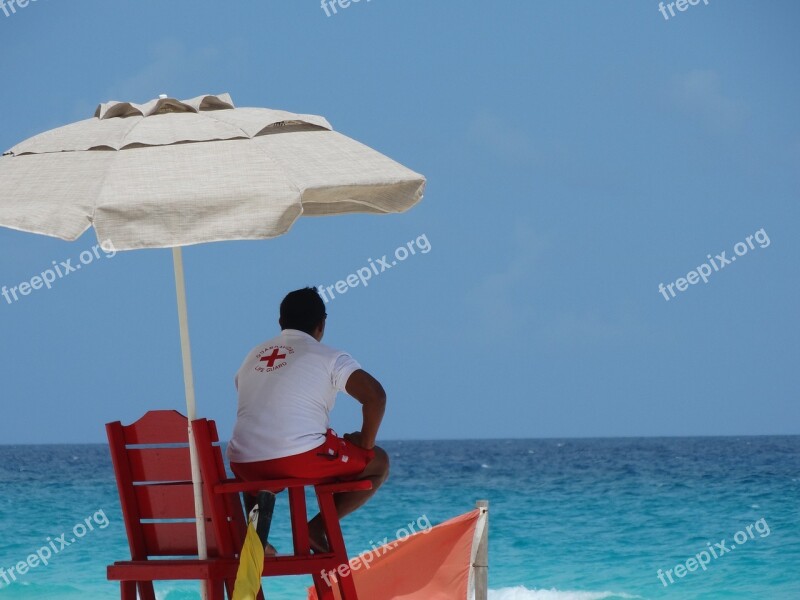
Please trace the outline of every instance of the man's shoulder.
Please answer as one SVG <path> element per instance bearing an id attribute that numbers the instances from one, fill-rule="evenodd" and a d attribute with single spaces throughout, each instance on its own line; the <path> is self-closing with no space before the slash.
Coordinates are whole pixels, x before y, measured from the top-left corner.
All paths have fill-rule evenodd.
<path id="1" fill-rule="evenodd" d="M 334 360 L 341 356 L 350 356 L 350 353 L 334 347 L 324 344 L 320 342 L 316 345 L 319 352 L 324 355 Z"/>

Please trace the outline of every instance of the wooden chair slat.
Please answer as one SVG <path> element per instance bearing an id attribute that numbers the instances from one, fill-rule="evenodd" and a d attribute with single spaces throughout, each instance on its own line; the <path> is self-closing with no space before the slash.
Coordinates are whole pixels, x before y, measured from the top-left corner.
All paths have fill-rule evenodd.
<path id="1" fill-rule="evenodd" d="M 191 481 L 191 468 L 188 447 L 184 448 L 162 448 L 128 449 L 127 453 L 134 482 L 162 482 Z"/>
<path id="2" fill-rule="evenodd" d="M 195 514 L 193 487 L 191 483 L 140 485 L 134 486 L 134 491 L 139 507 L 139 513 L 140 519 L 187 519 L 194 518 Z M 208 514 L 209 508 L 206 502 L 205 514 Z"/>
<path id="3" fill-rule="evenodd" d="M 196 526 L 194 522 L 173 523 L 168 522 L 164 523 L 140 523 L 149 557 L 167 556 L 189 556 L 196 557 L 198 553 L 197 549 Z M 208 550 L 209 556 L 218 556 L 213 527 L 207 522 L 206 530 L 207 540 L 209 544 Z"/>

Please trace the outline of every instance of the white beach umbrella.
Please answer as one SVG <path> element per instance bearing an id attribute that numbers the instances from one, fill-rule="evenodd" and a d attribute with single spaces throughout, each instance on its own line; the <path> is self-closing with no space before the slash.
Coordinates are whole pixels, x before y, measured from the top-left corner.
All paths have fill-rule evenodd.
<path id="1" fill-rule="evenodd" d="M 94 117 L 37 135 L 15 146 L 0 158 L 0 226 L 74 241 L 93 226 L 99 240 L 113 244 L 114 249 L 173 248 L 187 407 L 190 423 L 196 416 L 181 250 L 182 246 L 216 241 L 271 238 L 287 232 L 300 215 L 328 215 L 350 213 L 397 213 L 407 210 L 423 197 L 425 178 L 366 146 L 334 131 L 324 117 L 260 108 L 235 108 L 229 94 L 200 96 L 184 102 L 164 96 L 142 105 L 124 102 L 110 102 L 99 105 Z M 206 549 L 199 472 L 190 431 L 200 552 Z"/>

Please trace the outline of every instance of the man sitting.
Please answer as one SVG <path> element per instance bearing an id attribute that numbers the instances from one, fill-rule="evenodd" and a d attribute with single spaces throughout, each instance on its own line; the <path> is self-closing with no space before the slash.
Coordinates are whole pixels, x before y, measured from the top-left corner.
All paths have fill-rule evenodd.
<path id="1" fill-rule="evenodd" d="M 374 444 L 385 411 L 386 397 L 383 387 L 348 354 L 320 343 L 324 334 L 327 314 L 322 300 L 314 287 L 289 292 L 280 305 L 280 335 L 256 347 L 247 356 L 235 378 L 238 395 L 237 419 L 227 453 L 234 475 L 245 481 L 287 478 L 299 478 L 343 480 L 368 480 L 372 482 L 372 490 L 340 493 L 334 497 L 339 518 L 343 517 L 364 504 L 386 480 L 389 470 L 389 458 L 385 451 Z M 363 422 L 360 430 L 340 438 L 328 425 L 338 391 L 345 391 L 362 404 Z M 320 514 L 309 522 L 311 546 L 317 552 L 328 551 Z"/>

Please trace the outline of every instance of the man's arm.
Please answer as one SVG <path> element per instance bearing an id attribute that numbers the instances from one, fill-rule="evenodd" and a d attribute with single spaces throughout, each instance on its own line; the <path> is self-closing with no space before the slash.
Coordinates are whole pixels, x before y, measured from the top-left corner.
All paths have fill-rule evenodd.
<path id="1" fill-rule="evenodd" d="M 366 449 L 374 448 L 378 431 L 385 411 L 386 399 L 386 394 L 380 383 L 366 371 L 359 369 L 351 374 L 345 386 L 346 392 L 362 404 L 363 421 L 361 431 L 345 435 L 345 438 Z"/>

